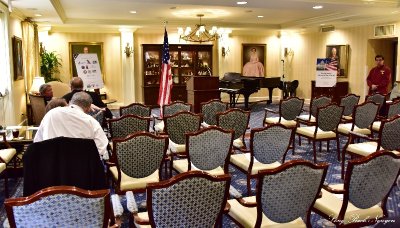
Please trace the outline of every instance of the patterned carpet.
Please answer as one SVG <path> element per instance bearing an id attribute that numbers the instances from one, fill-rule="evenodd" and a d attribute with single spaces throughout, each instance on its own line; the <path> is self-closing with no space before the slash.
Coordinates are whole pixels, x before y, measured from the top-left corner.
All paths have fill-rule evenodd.
<path id="1" fill-rule="evenodd" d="M 330 164 L 325 182 L 331 184 L 342 183 L 340 176 L 340 172 L 341 168 L 336 156 L 336 143 L 331 142 L 329 153 L 326 149 L 326 143 L 323 143 L 322 152 L 317 154 L 317 160 L 327 162 Z M 380 227 L 399 227 L 397 223 L 400 223 L 400 189 L 398 186 L 394 186 L 390 194 L 387 205 L 389 213 L 388 224 L 379 224 Z M 294 156 L 290 150 L 287 155 L 286 160 L 287 161 L 301 158 L 312 161 L 312 144 L 308 144 L 304 138 L 301 146 L 298 146 L 297 137 L 296 138 L 296 152 Z M 267 107 L 266 103 L 260 102 L 252 106 L 250 121 L 250 128 L 262 127 L 262 120 L 264 116 L 264 108 Z M 236 188 L 241 193 L 246 197 L 246 176 L 241 172 L 232 166 L 230 166 L 230 172 L 232 175 L 232 186 Z M 313 227 L 334 227 L 331 222 L 317 215 L 312 213 L 311 219 Z M 22 180 L 11 180 L 9 184 L 10 188 L 10 192 L 13 197 L 22 196 Z M 2 207 L 0 213 L 0 225 L 1 227 L 6 216 L 3 203 L 4 199 L 3 188 L 3 183 L 1 183 L 0 192 L 0 199 Z M 136 194 L 135 197 L 140 211 L 144 211 L 146 207 L 145 198 L 145 194 Z M 223 222 L 223 228 L 235 227 L 239 227 L 225 215 Z M 128 227 L 127 220 L 129 213 L 123 213 L 123 227 Z M 125 210 L 127 212 L 126 205 L 126 201 L 125 197 L 121 196 L 121 200 Z M 277 110 L 278 105 L 272 103 L 268 108 Z M 345 144 L 347 138 L 341 138 L 341 149 Z M 253 179 L 252 184 L 252 193 L 254 196 L 255 182 Z M 396 224 L 389 221 L 391 219 L 395 220 Z M 152 112 L 158 114 L 158 109 Z"/>

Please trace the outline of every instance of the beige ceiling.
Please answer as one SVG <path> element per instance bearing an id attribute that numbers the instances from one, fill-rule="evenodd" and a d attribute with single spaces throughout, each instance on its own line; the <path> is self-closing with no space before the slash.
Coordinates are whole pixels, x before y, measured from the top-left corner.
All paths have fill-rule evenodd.
<path id="1" fill-rule="evenodd" d="M 148 31 L 163 26 L 163 21 L 168 21 L 168 26 L 174 27 L 192 25 L 199 21 L 195 14 L 204 14 L 203 22 L 208 25 L 215 25 L 230 28 L 233 32 L 248 31 L 259 31 L 271 29 L 293 29 L 297 30 L 306 29 L 317 29 L 322 25 L 333 25 L 337 27 L 345 27 L 369 24 L 379 24 L 398 21 L 400 17 L 400 0 L 281 0 L 247 0 L 247 5 L 237 5 L 235 0 L 11 0 L 13 12 L 22 17 L 31 17 L 40 24 L 51 25 L 52 30 L 70 30 L 86 28 L 92 28 L 117 31 L 122 26 L 128 26 Z M 311 7 L 315 5 L 323 5 L 322 9 L 316 10 Z M 136 14 L 128 13 L 134 9 Z M 41 17 L 34 16 L 41 13 Z M 260 19 L 256 16 L 265 16 Z M 9 0 L 1 0 L 5 3 Z"/>

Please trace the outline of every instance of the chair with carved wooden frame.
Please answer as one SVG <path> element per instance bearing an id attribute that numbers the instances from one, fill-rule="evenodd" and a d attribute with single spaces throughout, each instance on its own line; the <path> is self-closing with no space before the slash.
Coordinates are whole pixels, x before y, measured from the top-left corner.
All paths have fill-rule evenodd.
<path id="1" fill-rule="evenodd" d="M 388 113 L 386 117 L 382 117 L 380 116 L 378 117 L 379 121 L 375 121 L 372 125 L 372 130 L 375 132 L 379 132 L 380 127 L 381 125 L 381 121 L 385 119 L 389 119 L 392 118 L 397 115 L 400 115 L 400 100 L 396 100 L 398 101 L 394 101 L 388 104 L 387 103 L 388 109 L 387 107 Z"/>
<path id="2" fill-rule="evenodd" d="M 315 165 L 308 161 L 300 160 L 292 160 L 272 170 L 264 170 L 259 172 L 257 185 L 256 196 L 245 197 L 243 198 L 227 200 L 231 207 L 228 214 L 234 221 L 242 227 L 291 227 L 295 228 L 302 227 L 311 227 L 310 219 L 312 206 L 318 197 L 326 175 L 328 167 L 328 163 L 322 163 Z M 301 218 L 305 216 L 305 221 Z"/>
<path id="3" fill-rule="evenodd" d="M 45 109 L 46 105 L 44 97 L 39 95 L 29 94 L 30 105 L 31 105 L 34 123 L 35 125 L 39 126 L 46 112 Z"/>
<path id="4" fill-rule="evenodd" d="M 313 147 L 314 163 L 317 163 L 316 156 L 316 142 L 319 141 L 320 145 L 319 149 L 321 150 L 321 141 L 327 141 L 327 149 L 329 152 L 329 141 L 335 139 L 337 146 L 337 152 L 338 160 L 340 160 L 340 149 L 339 138 L 337 130 L 339 124 L 342 116 L 344 107 L 336 105 L 337 104 L 333 103 L 326 106 L 317 109 L 316 121 L 316 125 L 312 126 L 298 127 L 296 130 L 296 134 L 307 138 L 313 142 Z"/>
<path id="5" fill-rule="evenodd" d="M 113 180 L 114 189 L 117 194 L 122 194 L 127 191 L 139 192 L 144 191 L 147 183 L 158 182 L 161 178 L 161 168 L 168 146 L 168 140 L 167 136 L 157 136 L 148 132 L 140 132 L 130 135 L 123 139 L 113 139 L 113 153 L 108 163 L 109 167 L 109 172 Z"/>
<path id="6" fill-rule="evenodd" d="M 379 115 L 383 116 L 385 108 L 386 104 L 386 94 L 376 93 L 374 93 L 374 94 L 366 96 L 365 101 L 371 101 L 379 105 Z"/>
<path id="7" fill-rule="evenodd" d="M 186 149 L 187 159 L 174 160 L 173 164 L 173 168 L 180 173 L 186 172 L 192 170 L 200 170 L 208 173 L 212 175 L 220 175 L 229 172 L 229 168 L 230 152 L 232 148 L 233 134 L 233 130 L 228 131 L 216 126 L 209 126 L 209 127 L 200 129 L 199 131 L 186 134 Z"/>
<path id="8" fill-rule="evenodd" d="M 157 133 L 163 133 L 164 131 L 165 124 L 163 120 L 164 117 L 170 116 L 175 114 L 179 112 L 185 111 L 189 112 L 193 110 L 192 104 L 181 102 L 183 101 L 175 101 L 162 107 L 162 117 L 153 116 L 153 130 Z M 160 121 L 156 124 L 156 120 Z"/>
<path id="9" fill-rule="evenodd" d="M 186 157 L 186 133 L 197 132 L 200 128 L 202 120 L 202 114 L 196 114 L 191 112 L 183 111 L 184 112 L 179 112 L 173 115 L 164 117 L 165 127 L 165 132 L 168 136 L 169 140 L 168 154 L 170 161 L 170 176 L 172 176 L 173 160 L 174 156 Z"/>
<path id="10" fill-rule="evenodd" d="M 339 105 L 344 107 L 344 110 L 342 120 L 343 123 L 351 122 L 353 118 L 352 114 L 355 107 L 359 102 L 360 98 L 361 97 L 355 94 L 348 94 L 342 97 L 341 97 Z"/>
<path id="11" fill-rule="evenodd" d="M 122 116 L 118 118 L 108 120 L 109 130 L 110 128 L 110 134 L 112 139 L 117 138 L 124 138 L 131 134 L 138 132 L 145 131 L 149 132 L 150 121 L 150 117 L 145 117 L 137 116 L 132 114 L 128 114 Z"/>
<path id="12" fill-rule="evenodd" d="M 380 129 L 376 138 L 369 137 L 365 135 L 354 132 L 350 132 L 350 136 L 348 142 L 345 146 L 342 151 L 342 169 L 341 173 L 342 179 L 344 178 L 345 158 L 345 152 L 353 156 L 367 156 L 375 152 L 382 150 L 392 151 L 394 153 L 398 155 L 400 154 L 400 119 L 400 115 L 397 115 L 390 119 L 384 120 L 383 119 Z M 354 139 L 364 139 L 364 141 L 360 143 L 354 143 Z"/>
<path id="13" fill-rule="evenodd" d="M 297 121 L 302 124 L 304 124 L 308 126 L 315 125 L 316 121 L 317 112 L 318 108 L 323 107 L 331 103 L 332 102 L 332 98 L 330 96 L 320 95 L 322 96 L 315 97 L 311 99 L 310 104 L 309 110 L 309 114 L 302 115 L 298 116 Z"/>
<path id="14" fill-rule="evenodd" d="M 5 205 L 9 222 L 12 228 L 19 227 L 101 227 L 105 228 L 109 227 L 109 221 L 113 225 L 115 221 L 111 206 L 109 190 L 98 190 L 94 191 L 84 190 L 76 187 L 68 186 L 56 186 L 46 188 L 35 193 L 27 197 L 17 198 L 10 198 L 5 200 Z"/>
<path id="15" fill-rule="evenodd" d="M 234 138 L 233 145 L 234 149 L 238 149 L 243 152 L 248 152 L 247 149 L 244 139 L 245 133 L 247 129 L 249 122 L 250 116 L 250 112 L 248 111 L 244 111 L 241 109 L 235 108 L 233 108 L 221 113 L 217 113 L 217 126 L 221 127 L 223 129 L 230 130 L 234 130 Z"/>
<path id="16" fill-rule="evenodd" d="M 221 112 L 225 112 L 228 108 L 229 104 L 218 99 L 214 99 L 207 102 L 202 102 L 200 105 L 201 113 L 203 114 L 203 118 L 202 127 L 207 127 L 211 125 L 217 125 L 217 113 Z"/>
<path id="17" fill-rule="evenodd" d="M 145 105 L 140 103 L 132 103 L 126 106 L 121 106 L 119 109 L 120 116 L 126 115 L 130 114 L 142 117 L 150 117 L 151 113 L 151 107 Z"/>
<path id="18" fill-rule="evenodd" d="M 230 163 L 246 174 L 247 178 L 247 192 L 249 196 L 251 192 L 251 179 L 257 177 L 260 170 L 274 169 L 284 163 L 286 154 L 290 146 L 290 142 L 294 134 L 294 128 L 290 128 L 280 124 L 273 124 L 266 127 L 252 129 L 250 139 L 250 153 L 237 154 L 231 155 Z"/>
<path id="19" fill-rule="evenodd" d="M 350 160 L 348 166 L 343 184 L 338 185 L 324 186 L 322 192 L 322 197 L 316 200 L 313 211 L 332 222 L 339 227 L 360 227 L 374 224 L 388 215 L 386 207 L 386 203 L 392 187 L 395 183 L 399 173 L 400 167 L 400 157 L 390 152 L 376 152 L 360 159 Z M 336 194 L 343 194 L 343 198 L 339 198 Z"/>
<path id="20" fill-rule="evenodd" d="M 151 227 L 222 227 L 222 218 L 224 210 L 227 204 L 227 200 L 231 178 L 228 174 L 213 176 L 201 171 L 190 171 L 178 175 L 168 180 L 162 182 L 149 184 L 147 187 L 147 204 L 148 212 L 144 212 L 138 213 L 137 208 L 131 208 L 135 224 L 141 225 L 151 225 Z"/>
<path id="21" fill-rule="evenodd" d="M 3 138 L 3 142 L 6 148 L 4 149 L 0 149 L 0 174 L 1 172 L 4 178 L 5 189 L 4 187 L 5 196 L 8 197 L 8 172 L 9 168 L 7 168 L 7 164 L 13 160 L 14 162 L 14 167 L 15 169 L 17 165 L 16 156 L 17 152 L 15 148 L 14 148 L 7 142 L 6 131 L 0 131 L 0 136 L 4 137 Z"/>

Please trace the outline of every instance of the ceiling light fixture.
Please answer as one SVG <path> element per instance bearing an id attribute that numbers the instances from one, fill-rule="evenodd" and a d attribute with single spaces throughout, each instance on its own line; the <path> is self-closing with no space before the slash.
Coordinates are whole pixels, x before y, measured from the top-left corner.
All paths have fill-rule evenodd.
<path id="1" fill-rule="evenodd" d="M 256 17 L 260 18 L 263 18 L 265 16 L 260 15 Z"/>
<path id="2" fill-rule="evenodd" d="M 133 10 L 132 11 L 128 11 L 130 12 L 128 13 L 135 14 L 138 12 Z"/>
<path id="3" fill-rule="evenodd" d="M 212 28 L 209 32 L 206 28 L 205 24 L 202 24 L 201 19 L 204 15 L 205 14 L 197 14 L 196 16 L 200 18 L 200 23 L 195 25 L 197 26 L 192 31 L 191 27 L 187 27 L 185 31 L 184 31 L 182 27 L 178 27 L 178 34 L 180 37 L 180 39 L 182 39 L 186 41 L 194 42 L 198 42 L 200 43 L 205 42 L 214 41 L 221 37 L 221 36 L 224 32 L 224 28 L 217 28 L 216 26 L 212 26 Z"/>
<path id="4" fill-rule="evenodd" d="M 317 5 L 312 7 L 314 9 L 322 9 L 324 7 L 321 5 Z"/>
<path id="5" fill-rule="evenodd" d="M 43 15 L 41 14 L 34 14 L 35 17 L 41 17 Z"/>
<path id="6" fill-rule="evenodd" d="M 243 5 L 247 4 L 247 1 L 238 1 L 237 4 L 239 5 Z"/>

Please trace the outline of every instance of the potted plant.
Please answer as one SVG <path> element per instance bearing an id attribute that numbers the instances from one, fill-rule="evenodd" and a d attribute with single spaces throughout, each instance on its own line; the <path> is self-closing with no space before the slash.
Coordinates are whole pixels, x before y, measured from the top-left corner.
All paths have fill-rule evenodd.
<path id="1" fill-rule="evenodd" d="M 46 83 L 50 81 L 60 81 L 60 79 L 54 77 L 54 73 L 59 73 L 59 67 L 62 67 L 61 60 L 60 56 L 54 52 L 48 52 L 45 50 L 41 52 L 40 57 L 41 61 L 40 68 L 41 74 L 44 78 Z"/>

